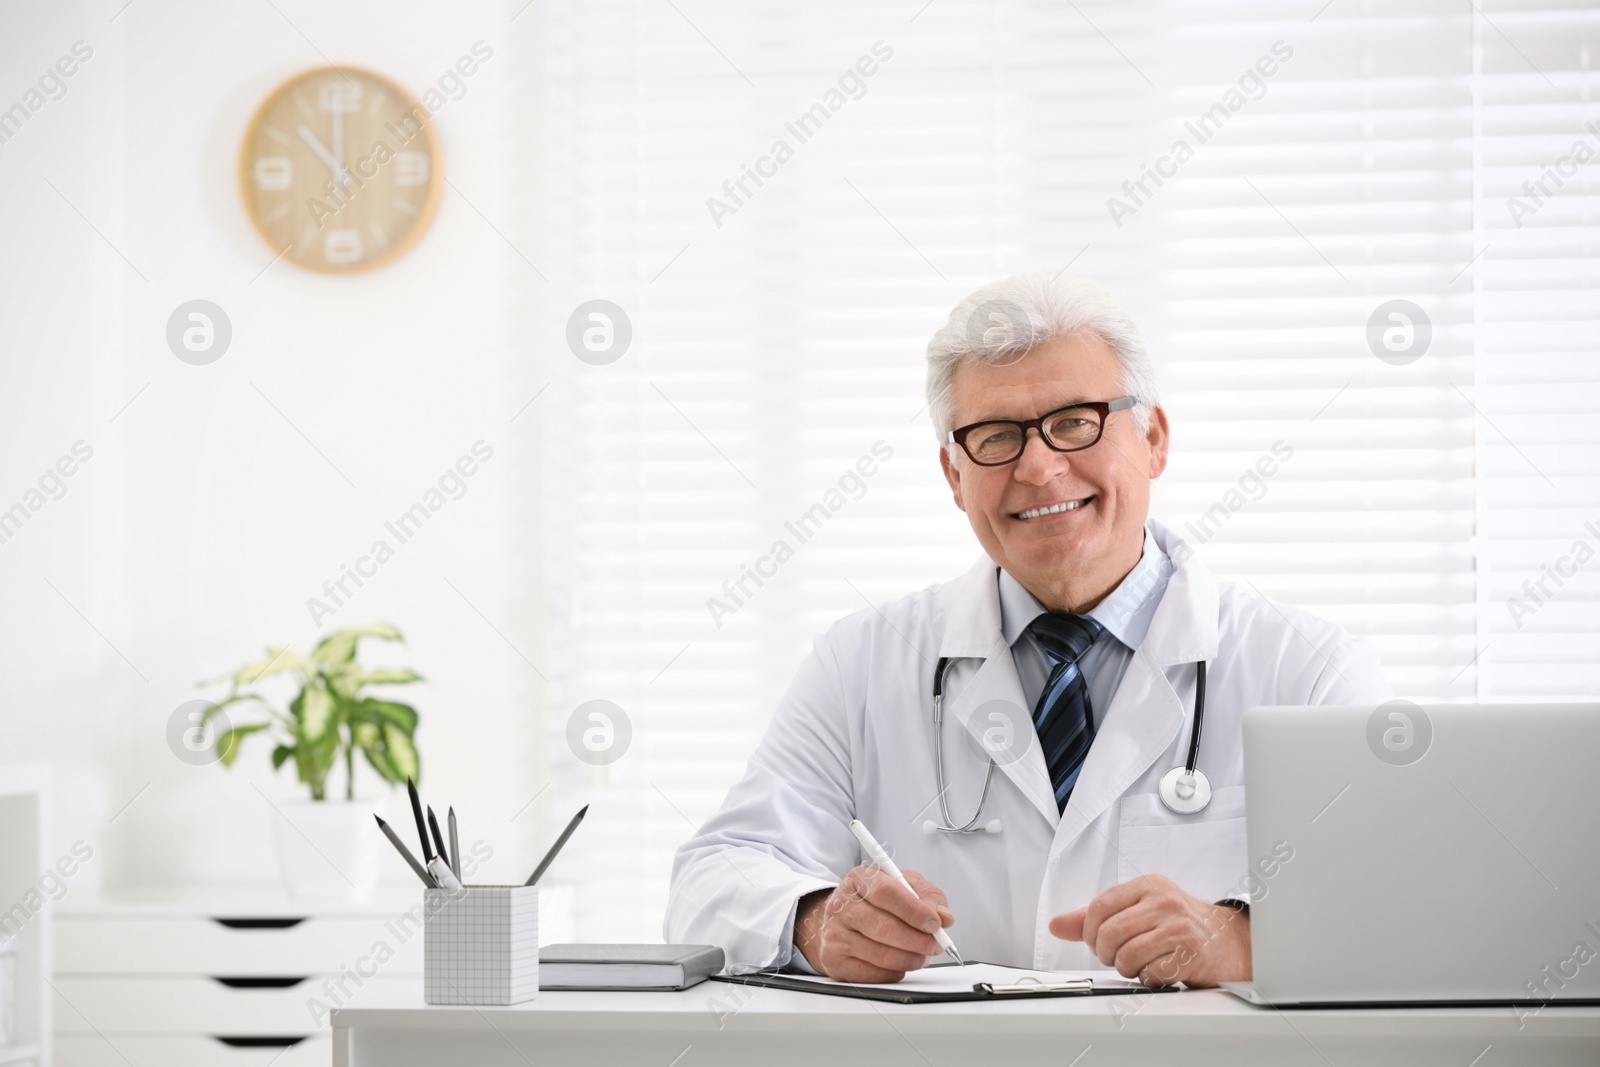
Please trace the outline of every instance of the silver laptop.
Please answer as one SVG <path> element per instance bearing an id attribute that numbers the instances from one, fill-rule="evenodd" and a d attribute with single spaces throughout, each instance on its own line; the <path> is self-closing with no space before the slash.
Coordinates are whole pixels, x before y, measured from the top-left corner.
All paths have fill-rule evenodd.
<path id="1" fill-rule="evenodd" d="M 1227 986 L 1258 1003 L 1280 1006 L 1481 1002 L 1539 1008 L 1548 1004 L 1600 1001 L 1600 704 L 1421 705 L 1399 700 L 1365 707 L 1267 707 L 1248 710 L 1243 720 L 1254 981 Z"/>

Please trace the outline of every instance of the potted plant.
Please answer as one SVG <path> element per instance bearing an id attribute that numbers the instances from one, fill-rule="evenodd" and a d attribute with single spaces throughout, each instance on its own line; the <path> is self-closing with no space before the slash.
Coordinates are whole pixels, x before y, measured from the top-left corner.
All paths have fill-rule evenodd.
<path id="1" fill-rule="evenodd" d="M 380 623 L 339 630 L 320 641 L 307 656 L 287 648 L 268 648 L 268 659 L 246 665 L 226 677 L 230 691 L 205 712 L 204 723 L 227 708 L 255 705 L 267 713 L 263 721 L 235 724 L 225 713 L 215 747 L 223 765 L 232 767 L 246 738 L 260 732 L 276 742 L 271 755 L 274 770 L 292 760 L 299 779 L 310 790 L 310 802 L 275 806 L 274 828 L 282 871 L 292 893 L 302 897 L 365 896 L 377 885 L 381 840 L 365 809 L 354 805 L 355 758 L 358 751 L 380 777 L 393 785 L 420 778 L 420 765 L 414 739 L 419 713 L 410 705 L 372 696 L 367 687 L 408 684 L 421 678 L 406 668 L 366 668 L 356 658 L 362 638 L 404 641 L 396 627 Z M 272 676 L 290 676 L 299 688 L 285 706 L 256 687 Z M 328 777 L 341 764 L 345 772 L 345 802 L 328 801 Z"/>

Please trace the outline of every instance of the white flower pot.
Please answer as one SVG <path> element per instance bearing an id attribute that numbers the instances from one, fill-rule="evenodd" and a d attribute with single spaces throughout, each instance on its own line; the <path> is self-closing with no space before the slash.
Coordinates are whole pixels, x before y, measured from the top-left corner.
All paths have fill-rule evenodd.
<path id="1" fill-rule="evenodd" d="M 277 802 L 273 822 L 280 868 L 290 894 L 298 898 L 368 899 L 379 882 L 382 836 L 375 822 L 371 805 L 340 800 L 312 801 Z"/>

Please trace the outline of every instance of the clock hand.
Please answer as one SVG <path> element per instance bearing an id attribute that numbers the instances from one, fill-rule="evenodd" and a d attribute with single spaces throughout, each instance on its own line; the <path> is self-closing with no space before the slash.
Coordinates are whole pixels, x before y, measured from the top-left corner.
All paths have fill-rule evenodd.
<path id="1" fill-rule="evenodd" d="M 342 162 L 332 154 L 328 150 L 308 127 L 302 124 L 297 131 L 299 135 L 319 158 L 329 167 L 337 181 L 348 180 L 348 173 Z"/>
<path id="2" fill-rule="evenodd" d="M 337 97 L 334 101 L 332 138 L 333 142 L 333 155 L 338 159 L 341 171 L 349 174 L 344 160 L 345 155 L 342 117 L 343 113 L 342 103 Z"/>

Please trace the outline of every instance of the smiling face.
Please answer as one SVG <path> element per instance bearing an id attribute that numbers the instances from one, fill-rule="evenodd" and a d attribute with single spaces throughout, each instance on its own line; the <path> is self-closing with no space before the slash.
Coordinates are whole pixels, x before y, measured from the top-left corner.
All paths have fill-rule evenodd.
<path id="1" fill-rule="evenodd" d="M 1147 433 L 1140 431 L 1131 409 L 1110 414 L 1099 442 L 1084 451 L 1057 453 L 1030 429 L 1022 457 L 998 468 L 976 465 L 957 444 L 941 450 L 941 463 L 957 504 L 966 514 L 985 552 L 1052 611 L 1087 612 L 1115 587 L 1140 559 L 1152 480 L 1165 470 L 1169 429 L 1164 411 L 1154 408 Z M 989 419 L 1028 420 L 1078 401 L 1108 401 L 1125 395 L 1115 352 L 1094 334 L 1080 333 L 1051 339 L 1004 366 L 966 359 L 955 370 L 951 408 L 954 427 Z"/>

